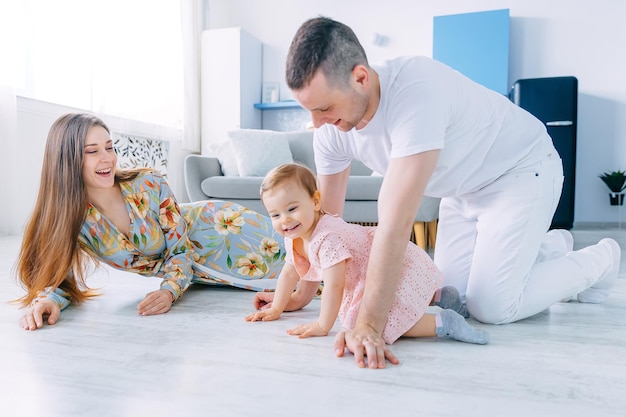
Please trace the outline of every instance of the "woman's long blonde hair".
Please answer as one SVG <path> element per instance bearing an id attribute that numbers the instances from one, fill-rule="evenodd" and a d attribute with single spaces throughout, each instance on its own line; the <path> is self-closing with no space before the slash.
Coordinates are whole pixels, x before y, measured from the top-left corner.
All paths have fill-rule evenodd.
<path id="1" fill-rule="evenodd" d="M 24 306 L 28 306 L 45 287 L 60 288 L 68 293 L 73 302 L 78 303 L 97 294 L 85 284 L 85 269 L 90 256 L 88 252 L 81 250 L 78 238 L 82 225 L 86 218 L 88 199 L 83 180 L 82 171 L 85 139 L 90 129 L 95 126 L 100 126 L 110 133 L 109 129 L 101 119 L 89 114 L 69 113 L 58 118 L 51 127 L 47 139 L 43 162 L 39 191 L 35 206 L 26 226 L 17 263 L 17 276 L 28 293 L 18 300 Z M 138 171 L 116 173 L 116 181 L 132 179 Z"/>

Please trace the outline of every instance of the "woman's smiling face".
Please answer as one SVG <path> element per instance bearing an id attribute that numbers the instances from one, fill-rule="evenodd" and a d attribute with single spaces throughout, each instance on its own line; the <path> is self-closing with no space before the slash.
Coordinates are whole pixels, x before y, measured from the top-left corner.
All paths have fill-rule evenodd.
<path id="1" fill-rule="evenodd" d="M 83 180 L 88 193 L 93 190 L 112 187 L 114 184 L 117 159 L 113 143 L 107 130 L 97 125 L 90 128 L 85 138 L 84 155 L 82 170 Z"/>

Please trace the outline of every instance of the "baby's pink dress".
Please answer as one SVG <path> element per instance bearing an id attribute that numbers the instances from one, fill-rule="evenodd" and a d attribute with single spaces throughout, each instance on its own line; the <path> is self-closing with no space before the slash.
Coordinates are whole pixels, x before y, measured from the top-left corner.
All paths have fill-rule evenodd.
<path id="1" fill-rule="evenodd" d="M 343 219 L 326 214 L 321 217 L 311 237 L 309 247 L 309 262 L 293 252 L 293 241 L 285 237 L 286 262 L 293 264 L 303 280 L 314 281 L 322 281 L 322 271 L 342 261 L 347 259 L 344 293 L 339 315 L 342 326 L 346 329 L 354 329 L 364 289 L 368 260 L 371 249 L 375 228 L 346 223 Z M 399 284 L 382 336 L 386 344 L 391 344 L 415 325 L 423 315 L 433 296 L 443 279 L 442 274 L 427 253 L 412 242 L 408 242 Z"/>

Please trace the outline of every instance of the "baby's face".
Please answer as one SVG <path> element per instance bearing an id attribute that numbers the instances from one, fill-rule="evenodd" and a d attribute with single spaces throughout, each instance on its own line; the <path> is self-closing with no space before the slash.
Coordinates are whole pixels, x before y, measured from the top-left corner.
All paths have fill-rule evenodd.
<path id="1" fill-rule="evenodd" d="M 304 188 L 292 181 L 276 187 L 263 193 L 263 202 L 271 219 L 274 229 L 283 236 L 293 239 L 302 238 L 306 240 L 311 234 L 316 225 L 320 208 L 320 203 L 319 198 L 310 196 Z"/>

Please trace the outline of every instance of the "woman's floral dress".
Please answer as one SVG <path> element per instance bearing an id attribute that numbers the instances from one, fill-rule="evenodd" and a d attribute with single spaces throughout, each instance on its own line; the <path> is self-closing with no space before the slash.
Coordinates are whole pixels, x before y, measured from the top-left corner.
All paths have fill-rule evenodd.
<path id="1" fill-rule="evenodd" d="M 176 301 L 192 282 L 212 284 L 225 284 L 255 290 L 274 291 L 277 278 L 284 262 L 285 253 L 280 236 L 274 231 L 269 218 L 239 205 L 218 200 L 178 204 L 165 179 L 157 171 L 140 173 L 134 180 L 119 183 L 130 216 L 130 234 L 126 236 L 90 203 L 79 237 L 81 247 L 114 268 L 147 276 L 162 277 L 161 289 L 170 290 Z M 67 294 L 62 289 L 49 287 L 39 295 L 35 302 L 45 297 L 53 300 L 63 309 L 70 303 Z"/>

